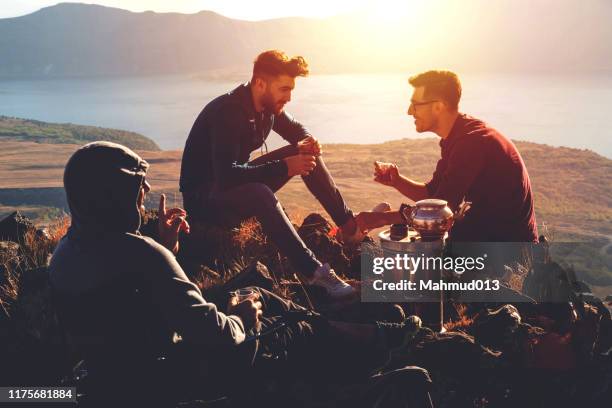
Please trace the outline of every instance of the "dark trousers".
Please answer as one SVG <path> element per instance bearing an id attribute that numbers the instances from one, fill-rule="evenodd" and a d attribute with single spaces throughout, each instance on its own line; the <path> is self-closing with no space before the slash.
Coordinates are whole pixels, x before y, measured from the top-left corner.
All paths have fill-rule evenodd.
<path id="1" fill-rule="evenodd" d="M 256 217 L 262 225 L 264 231 L 298 271 L 309 278 L 321 264 L 301 239 L 283 209 L 274 193 L 281 188 L 291 179 L 288 175 L 254 183 L 246 183 L 224 191 L 217 190 L 183 193 L 184 205 L 190 215 L 217 223 L 234 225 L 247 218 Z M 320 155 L 316 160 L 316 168 L 308 175 L 302 177 L 306 186 L 328 213 L 336 225 L 341 226 L 354 215 L 347 206 L 333 179 Z M 249 163 L 255 165 L 274 160 L 279 160 L 298 153 L 297 147 L 289 145 L 261 156 Z"/>
<path id="2" fill-rule="evenodd" d="M 407 367 L 371 376 L 373 368 L 380 365 L 380 357 L 372 350 L 342 342 L 325 329 L 306 322 L 294 322 L 273 333 L 261 338 L 252 359 L 245 354 L 242 358 L 248 357 L 240 363 L 236 361 L 240 348 L 253 352 L 249 344 L 243 344 L 234 350 L 214 353 L 216 362 L 208 375 L 197 374 L 192 376 L 193 388 L 202 390 L 203 386 L 219 391 L 223 390 L 237 406 L 267 406 L 272 408 L 290 406 L 298 408 L 312 406 L 325 400 L 327 407 L 352 408 L 432 407 L 429 391 L 431 381 L 427 371 L 418 367 Z M 299 310 L 304 308 L 267 290 L 253 287 L 259 294 L 264 313 L 260 329 L 263 333 L 278 323 L 284 313 Z M 219 305 L 227 304 L 229 294 L 222 294 L 212 300 Z M 296 384 L 301 384 L 313 391 L 304 393 L 304 389 L 296 395 Z M 202 354 L 203 350 L 188 354 L 186 360 L 197 361 L 194 357 Z M 251 367 L 245 367 L 245 363 L 253 362 Z M 183 370 L 187 364 L 180 364 Z"/>
<path id="3" fill-rule="evenodd" d="M 326 329 L 325 325 L 292 321 L 270 334 L 269 329 L 276 325 L 285 313 L 306 309 L 265 289 L 253 288 L 258 292 L 264 311 L 260 331 L 267 334 L 257 341 L 251 340 L 236 346 L 205 346 L 180 342 L 159 353 L 165 358 L 138 362 L 120 361 L 102 378 L 90 378 L 94 368 L 88 366 L 89 374 L 85 379 L 90 381 L 89 387 L 77 386 L 87 396 L 80 399 L 80 406 L 100 408 L 111 406 L 175 407 L 178 401 L 213 400 L 228 396 L 234 406 L 296 407 L 323 406 L 315 402 L 327 401 L 326 407 L 353 408 L 432 407 L 428 392 L 431 381 L 426 370 L 416 367 L 407 367 L 373 376 L 369 375 L 382 361 L 373 349 L 344 343 Z M 229 293 L 221 293 L 209 299 L 221 307 L 228 304 Z"/>

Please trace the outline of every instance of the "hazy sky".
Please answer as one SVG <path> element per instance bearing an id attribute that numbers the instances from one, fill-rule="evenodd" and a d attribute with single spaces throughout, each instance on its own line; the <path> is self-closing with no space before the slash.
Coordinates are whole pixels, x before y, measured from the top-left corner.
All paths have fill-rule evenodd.
<path id="1" fill-rule="evenodd" d="M 387 1 L 377 2 L 370 0 L 310 0 L 306 1 L 300 0 L 259 0 L 255 1 L 241 0 L 94 0 L 83 3 L 93 3 L 135 11 L 144 11 L 193 13 L 203 10 L 212 10 L 228 17 L 251 20 L 259 20 L 279 17 L 292 16 L 325 17 L 336 14 L 354 11 L 369 4 L 382 3 L 389 5 L 402 3 L 402 1 Z M 13 17 L 28 14 L 41 8 L 60 3 L 56 0 L 1 0 L 0 18 Z"/>

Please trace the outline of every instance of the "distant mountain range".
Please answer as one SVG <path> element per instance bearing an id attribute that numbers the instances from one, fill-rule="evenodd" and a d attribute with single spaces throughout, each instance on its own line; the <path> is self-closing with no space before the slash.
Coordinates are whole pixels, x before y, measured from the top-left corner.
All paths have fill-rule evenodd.
<path id="1" fill-rule="evenodd" d="M 95 5 L 64 3 L 21 17 L 0 19 L 0 77 L 122 76 L 187 73 L 192 74 L 215 70 L 248 69 L 254 56 L 264 49 L 277 48 L 306 56 L 315 72 L 397 71 L 435 66 L 442 66 L 460 70 L 507 72 L 569 73 L 584 72 L 612 72 L 612 2 L 608 0 L 588 0 L 580 2 L 569 0 L 467 0 L 460 2 L 433 0 L 418 15 L 417 10 L 392 30 L 384 20 L 376 21 L 363 13 L 320 19 L 286 18 L 255 22 L 230 19 L 209 11 L 190 14 L 144 12 L 138 13 Z"/>

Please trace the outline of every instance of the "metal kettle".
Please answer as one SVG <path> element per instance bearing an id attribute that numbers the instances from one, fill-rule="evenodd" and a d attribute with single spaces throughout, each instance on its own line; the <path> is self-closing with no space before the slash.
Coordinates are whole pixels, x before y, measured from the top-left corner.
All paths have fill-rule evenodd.
<path id="1" fill-rule="evenodd" d="M 463 218 L 471 203 L 462 203 L 455 214 L 448 206 L 447 201 L 440 199 L 426 199 L 416 202 L 414 206 L 407 207 L 403 209 L 403 217 L 407 220 L 409 225 L 420 234 L 424 238 L 442 238 L 446 232 L 449 231 L 455 221 Z"/>

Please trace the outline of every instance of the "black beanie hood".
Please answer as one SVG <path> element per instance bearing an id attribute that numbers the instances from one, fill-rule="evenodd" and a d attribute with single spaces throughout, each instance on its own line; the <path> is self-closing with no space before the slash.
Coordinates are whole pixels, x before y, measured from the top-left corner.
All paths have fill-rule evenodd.
<path id="1" fill-rule="evenodd" d="M 93 142 L 82 147 L 73 154 L 67 163 L 64 174 L 64 186 L 72 218 L 71 231 L 91 236 L 104 235 L 115 233 L 136 232 L 140 227 L 140 213 L 137 203 L 139 192 L 148 168 L 148 163 L 127 147 L 112 142 Z"/>

